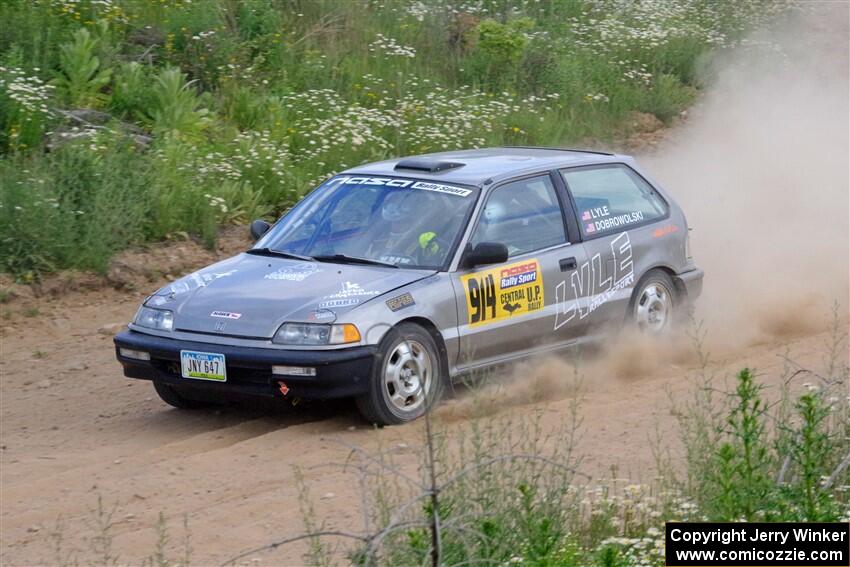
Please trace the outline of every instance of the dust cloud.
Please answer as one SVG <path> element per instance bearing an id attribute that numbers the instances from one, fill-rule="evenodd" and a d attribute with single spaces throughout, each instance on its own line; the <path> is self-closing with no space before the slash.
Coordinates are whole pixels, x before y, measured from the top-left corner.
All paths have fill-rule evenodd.
<path id="1" fill-rule="evenodd" d="M 850 153 L 848 115 L 848 41 L 848 3 L 805 3 L 779 28 L 752 37 L 748 45 L 715 63 L 708 93 L 680 130 L 674 132 L 655 154 L 641 158 L 646 168 L 673 194 L 689 216 L 692 255 L 706 274 L 697 316 L 705 321 L 711 341 L 717 348 L 739 346 L 823 330 L 832 304 L 838 302 L 843 317 L 847 317 L 850 214 L 848 207 Z"/>
<path id="2" fill-rule="evenodd" d="M 705 270 L 704 290 L 695 315 L 706 333 L 706 347 L 713 355 L 826 330 L 833 306 L 837 303 L 840 317 L 847 319 L 850 266 L 850 168 L 848 68 L 850 62 L 849 3 L 807 3 L 774 29 L 754 35 L 743 46 L 707 66 L 706 93 L 684 122 L 650 155 L 637 156 L 644 168 L 674 196 L 687 214 L 691 231 L 691 250 L 697 265 Z M 583 387 L 606 390 L 628 381 L 665 372 L 679 372 L 696 362 L 692 342 L 684 335 L 669 343 L 654 342 L 633 333 L 621 333 L 595 353 L 574 355 L 567 359 L 548 357 L 515 366 L 507 375 L 494 376 L 484 388 L 448 404 L 438 413 L 447 420 L 494 413 L 507 406 L 521 405 L 571 396 Z"/>

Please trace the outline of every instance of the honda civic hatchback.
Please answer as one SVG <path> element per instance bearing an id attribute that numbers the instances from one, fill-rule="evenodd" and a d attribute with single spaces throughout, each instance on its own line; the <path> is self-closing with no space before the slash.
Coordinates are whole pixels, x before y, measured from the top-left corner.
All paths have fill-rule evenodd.
<path id="1" fill-rule="evenodd" d="M 671 197 L 627 156 L 595 152 L 544 148 L 506 147 L 430 154 L 363 165 L 334 176 L 312 191 L 273 225 L 256 220 L 250 228 L 256 243 L 251 249 L 175 281 L 152 294 L 143 302 L 128 330 L 115 336 L 116 354 L 127 377 L 151 380 L 162 400 L 179 408 L 199 407 L 212 397 L 225 398 L 231 393 L 294 399 L 353 398 L 365 419 L 376 424 L 396 424 L 418 418 L 451 380 L 476 370 L 567 349 L 604 336 L 606 328 L 627 323 L 646 333 L 664 334 L 701 292 L 703 273 L 688 255 L 688 222 Z"/>

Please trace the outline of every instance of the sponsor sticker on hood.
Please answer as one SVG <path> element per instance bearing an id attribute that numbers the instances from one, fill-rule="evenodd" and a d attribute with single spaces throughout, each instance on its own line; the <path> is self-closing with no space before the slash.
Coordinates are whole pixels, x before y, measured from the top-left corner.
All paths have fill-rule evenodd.
<path id="1" fill-rule="evenodd" d="M 211 318 L 212 317 L 230 319 L 235 320 L 241 318 L 242 314 L 233 312 L 223 311 L 219 311 L 217 310 L 210 313 Z"/>
<path id="2" fill-rule="evenodd" d="M 344 307 L 357 305 L 359 303 L 359 299 L 355 298 L 348 299 L 335 299 L 321 302 L 317 305 L 321 309 Z"/>
<path id="3" fill-rule="evenodd" d="M 309 313 L 307 317 L 307 321 L 326 321 L 335 320 L 336 316 L 335 312 L 328 309 L 317 309 Z"/>
<path id="4" fill-rule="evenodd" d="M 336 299 L 356 297 L 369 297 L 378 295 L 382 292 L 375 290 L 365 290 L 359 283 L 346 281 L 342 283 L 341 290 L 324 298 L 327 299 Z"/>
<path id="5" fill-rule="evenodd" d="M 317 272 L 321 271 L 316 263 L 299 263 L 296 264 L 284 266 L 264 276 L 265 279 L 276 280 L 281 280 L 301 282 Z"/>

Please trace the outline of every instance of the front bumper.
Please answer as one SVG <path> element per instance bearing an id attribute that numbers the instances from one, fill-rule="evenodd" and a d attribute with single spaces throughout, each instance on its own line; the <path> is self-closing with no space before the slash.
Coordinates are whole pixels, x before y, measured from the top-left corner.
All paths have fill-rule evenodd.
<path id="1" fill-rule="evenodd" d="M 223 345 L 172 339 L 131 331 L 123 331 L 114 337 L 117 359 L 122 364 L 125 376 L 140 379 L 155 380 L 186 388 L 201 389 L 213 392 L 282 397 L 279 382 L 285 383 L 288 389 L 287 398 L 326 399 L 355 396 L 367 392 L 377 346 L 363 346 L 334 350 L 319 351 L 287 350 Z M 227 382 L 219 382 L 182 378 L 180 366 L 180 350 L 188 350 L 219 353 L 225 355 Z M 272 365 L 284 365 L 316 368 L 316 376 L 305 377 L 272 374 Z M 144 361 L 125 357 L 120 354 L 121 347 L 150 353 L 151 361 Z"/>
<path id="2" fill-rule="evenodd" d="M 695 269 L 680 273 L 673 277 L 674 283 L 679 293 L 684 295 L 689 303 L 693 303 L 701 294 L 703 285 L 704 271 L 696 267 Z"/>

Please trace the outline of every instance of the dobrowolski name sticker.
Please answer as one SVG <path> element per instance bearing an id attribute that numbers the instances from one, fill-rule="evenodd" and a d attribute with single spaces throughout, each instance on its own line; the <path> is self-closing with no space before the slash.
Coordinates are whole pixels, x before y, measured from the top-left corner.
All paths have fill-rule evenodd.
<path id="1" fill-rule="evenodd" d="M 462 276 L 461 281 L 465 291 L 469 325 L 474 326 L 487 324 L 500 320 L 521 315 L 541 309 L 544 304 L 544 291 L 542 274 L 537 260 L 534 259 L 489 269 Z"/>
<path id="2" fill-rule="evenodd" d="M 584 224 L 584 228 L 585 234 L 592 234 L 598 231 L 604 231 L 613 228 L 622 227 L 644 221 L 644 214 L 640 211 L 636 211 L 596 220 Z M 607 207 L 586 211 L 582 214 L 582 221 L 594 218 L 606 217 L 609 213 Z M 594 212 L 603 209 L 605 212 Z"/>

